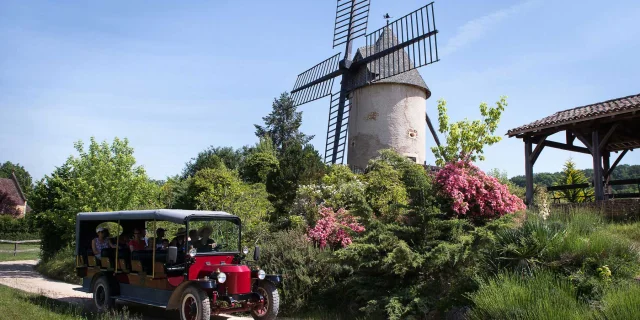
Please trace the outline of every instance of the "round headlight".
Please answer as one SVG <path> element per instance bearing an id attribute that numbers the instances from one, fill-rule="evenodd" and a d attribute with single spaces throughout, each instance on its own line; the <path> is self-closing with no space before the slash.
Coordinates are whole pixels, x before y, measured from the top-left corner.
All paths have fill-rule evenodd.
<path id="1" fill-rule="evenodd" d="M 258 273 L 258 278 L 261 280 L 265 279 L 266 275 L 265 271 L 263 270 L 259 270 Z"/>
<path id="2" fill-rule="evenodd" d="M 249 249 L 246 247 L 244 247 L 242 251 L 245 255 L 249 253 Z"/>
<path id="3" fill-rule="evenodd" d="M 197 251 L 194 247 L 194 249 L 191 249 L 189 252 L 189 254 L 192 258 L 196 256 Z"/>
<path id="4" fill-rule="evenodd" d="M 217 277 L 217 281 L 220 283 L 224 283 L 226 281 L 227 277 L 225 273 L 223 272 L 219 272 L 221 273 L 218 273 Z"/>

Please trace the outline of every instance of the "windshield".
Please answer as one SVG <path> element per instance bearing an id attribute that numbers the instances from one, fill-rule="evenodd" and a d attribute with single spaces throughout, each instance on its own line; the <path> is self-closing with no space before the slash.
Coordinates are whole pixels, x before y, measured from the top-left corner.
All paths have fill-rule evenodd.
<path id="1" fill-rule="evenodd" d="M 240 252 L 240 225 L 238 220 L 208 220 L 195 218 L 190 220 L 188 225 L 189 233 L 189 248 L 195 248 L 198 254 L 203 253 L 233 253 Z"/>

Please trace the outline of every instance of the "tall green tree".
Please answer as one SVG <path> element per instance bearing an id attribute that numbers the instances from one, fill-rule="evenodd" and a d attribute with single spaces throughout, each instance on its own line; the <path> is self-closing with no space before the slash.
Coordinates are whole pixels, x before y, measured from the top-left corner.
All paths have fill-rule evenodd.
<path id="1" fill-rule="evenodd" d="M 299 185 L 314 184 L 321 180 L 325 171 L 325 167 L 318 152 L 310 145 L 302 145 L 296 142 L 288 146 L 283 152 L 279 159 L 279 165 L 278 169 L 271 172 L 267 175 L 266 188 L 269 193 L 269 198 L 275 209 L 275 214 L 272 218 L 272 221 L 288 215 L 296 195 Z"/>
<path id="2" fill-rule="evenodd" d="M 270 114 L 262 118 L 264 122 L 264 126 L 258 125 L 254 125 L 256 129 L 255 134 L 259 137 L 269 136 L 279 153 L 282 153 L 284 149 L 293 144 L 297 144 L 304 145 L 310 141 L 315 136 L 307 136 L 299 130 L 302 120 L 302 112 L 298 112 L 293 100 L 287 92 L 281 94 L 279 98 L 275 99 L 272 105 L 272 110 Z"/>
<path id="3" fill-rule="evenodd" d="M 75 228 L 75 215 L 79 212 L 114 211 L 120 210 L 154 208 L 160 207 L 159 196 L 159 186 L 151 181 L 142 166 L 137 167 L 133 149 L 126 140 L 115 138 L 111 144 L 105 142 L 99 143 L 92 137 L 86 150 L 82 141 L 75 142 L 74 146 L 78 154 L 70 156 L 64 164 L 56 169 L 51 175 L 47 175 L 36 184 L 32 198 L 33 208 L 38 212 L 37 217 L 42 228 L 43 242 L 43 258 L 47 258 L 74 240 Z"/>
<path id="4" fill-rule="evenodd" d="M 251 184 L 242 182 L 236 171 L 234 171 L 224 168 L 209 168 L 197 172 L 193 180 L 193 185 L 196 204 L 196 208 L 202 210 L 219 210 L 228 212 L 239 216 L 242 220 L 244 228 L 245 244 L 249 244 L 265 236 L 268 229 L 266 219 L 273 208 L 267 198 L 267 194 L 264 184 L 259 183 Z"/>
<path id="5" fill-rule="evenodd" d="M 278 169 L 279 165 L 279 161 L 277 157 L 277 152 L 269 136 L 260 137 L 260 140 L 255 147 L 248 149 L 246 157 L 240 169 L 240 172 L 243 180 L 254 183 L 258 182 L 265 183 L 268 175 Z"/>
<path id="6" fill-rule="evenodd" d="M 32 178 L 29 172 L 22 166 L 18 163 L 15 164 L 9 161 L 7 161 L 0 165 L 0 178 L 11 178 L 13 171 L 26 197 L 30 197 L 29 196 L 33 188 Z"/>
<path id="7" fill-rule="evenodd" d="M 232 170 L 236 170 L 240 167 L 243 160 L 243 153 L 241 149 L 236 150 L 232 147 L 216 147 L 210 146 L 210 147 L 199 153 L 196 157 L 191 159 L 186 165 L 183 171 L 182 177 L 185 178 L 194 176 L 198 171 L 209 168 L 218 168 L 222 165 Z"/>
<path id="8" fill-rule="evenodd" d="M 570 158 L 565 162 L 562 174 L 563 176 L 561 181 L 563 185 L 584 184 L 589 183 L 589 181 L 581 170 L 576 169 L 575 162 Z M 556 196 L 566 199 L 568 202 L 575 203 L 590 201 L 594 194 L 593 189 L 589 187 L 589 188 L 576 189 L 556 191 Z"/>
<path id="9" fill-rule="evenodd" d="M 470 121 L 466 119 L 461 121 L 451 123 L 447 114 L 446 101 L 443 99 L 438 100 L 439 128 L 439 132 L 445 135 L 445 143 L 438 147 L 431 147 L 436 159 L 436 164 L 443 167 L 446 162 L 455 161 L 467 156 L 471 161 L 484 160 L 483 151 L 484 147 L 495 144 L 501 140 L 500 136 L 494 134 L 499 122 L 502 113 L 507 105 L 506 96 L 501 96 L 495 107 L 490 107 L 485 103 L 481 103 L 479 107 L 482 119 Z"/>

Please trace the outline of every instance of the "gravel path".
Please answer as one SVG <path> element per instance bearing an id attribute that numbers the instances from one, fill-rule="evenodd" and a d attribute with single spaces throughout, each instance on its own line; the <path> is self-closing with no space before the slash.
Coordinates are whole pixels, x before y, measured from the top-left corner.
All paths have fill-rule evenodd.
<path id="1" fill-rule="evenodd" d="M 34 267 L 37 262 L 36 260 L 26 260 L 24 261 L 16 261 L 0 262 L 0 284 L 24 291 L 41 295 L 62 301 L 81 305 L 86 308 L 90 308 L 92 304 L 92 294 L 72 290 L 78 288 L 81 286 L 58 281 L 47 279 L 35 271 Z M 126 305 L 131 313 L 143 314 L 145 320 L 172 319 L 177 319 L 179 315 L 175 312 L 168 312 L 162 309 L 127 303 Z M 212 317 L 212 320 L 253 320 L 249 317 L 238 317 L 223 315 Z"/>

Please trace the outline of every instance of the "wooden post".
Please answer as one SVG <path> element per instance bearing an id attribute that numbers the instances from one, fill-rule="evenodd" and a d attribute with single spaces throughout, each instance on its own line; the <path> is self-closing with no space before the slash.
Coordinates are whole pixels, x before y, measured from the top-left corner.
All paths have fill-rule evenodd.
<path id="1" fill-rule="evenodd" d="M 156 255 L 156 240 L 157 236 L 156 225 L 156 221 L 154 218 L 153 225 L 153 237 L 152 259 L 152 278 L 155 278 L 155 265 L 156 259 L 155 261 Z"/>
<path id="2" fill-rule="evenodd" d="M 18 245 L 17 241 L 15 242 L 14 243 L 14 252 L 13 256 L 15 257 L 17 255 L 17 251 Z"/>
<path id="3" fill-rule="evenodd" d="M 609 185 L 610 175 L 608 174 L 610 169 L 610 152 L 605 150 L 602 154 L 603 158 L 603 176 L 604 184 L 606 188 L 606 194 L 611 196 L 612 192 L 612 187 Z"/>
<path id="4" fill-rule="evenodd" d="M 121 231 L 120 230 L 120 225 L 121 221 L 119 219 L 117 223 L 118 225 L 116 232 L 116 244 L 115 263 L 115 273 L 118 273 L 119 257 L 119 248 L 120 244 L 119 243 Z"/>
<path id="5" fill-rule="evenodd" d="M 593 161 L 594 179 L 595 200 L 599 201 L 604 199 L 603 178 L 602 167 L 602 160 L 600 148 L 598 147 L 600 143 L 599 133 L 596 128 L 592 132 L 592 139 L 591 144 L 593 147 L 591 148 Z"/>
<path id="6" fill-rule="evenodd" d="M 532 146 L 532 141 L 528 138 L 524 138 L 525 148 L 525 167 L 526 189 L 526 202 L 527 206 L 533 205 L 533 163 L 531 162 Z"/>

